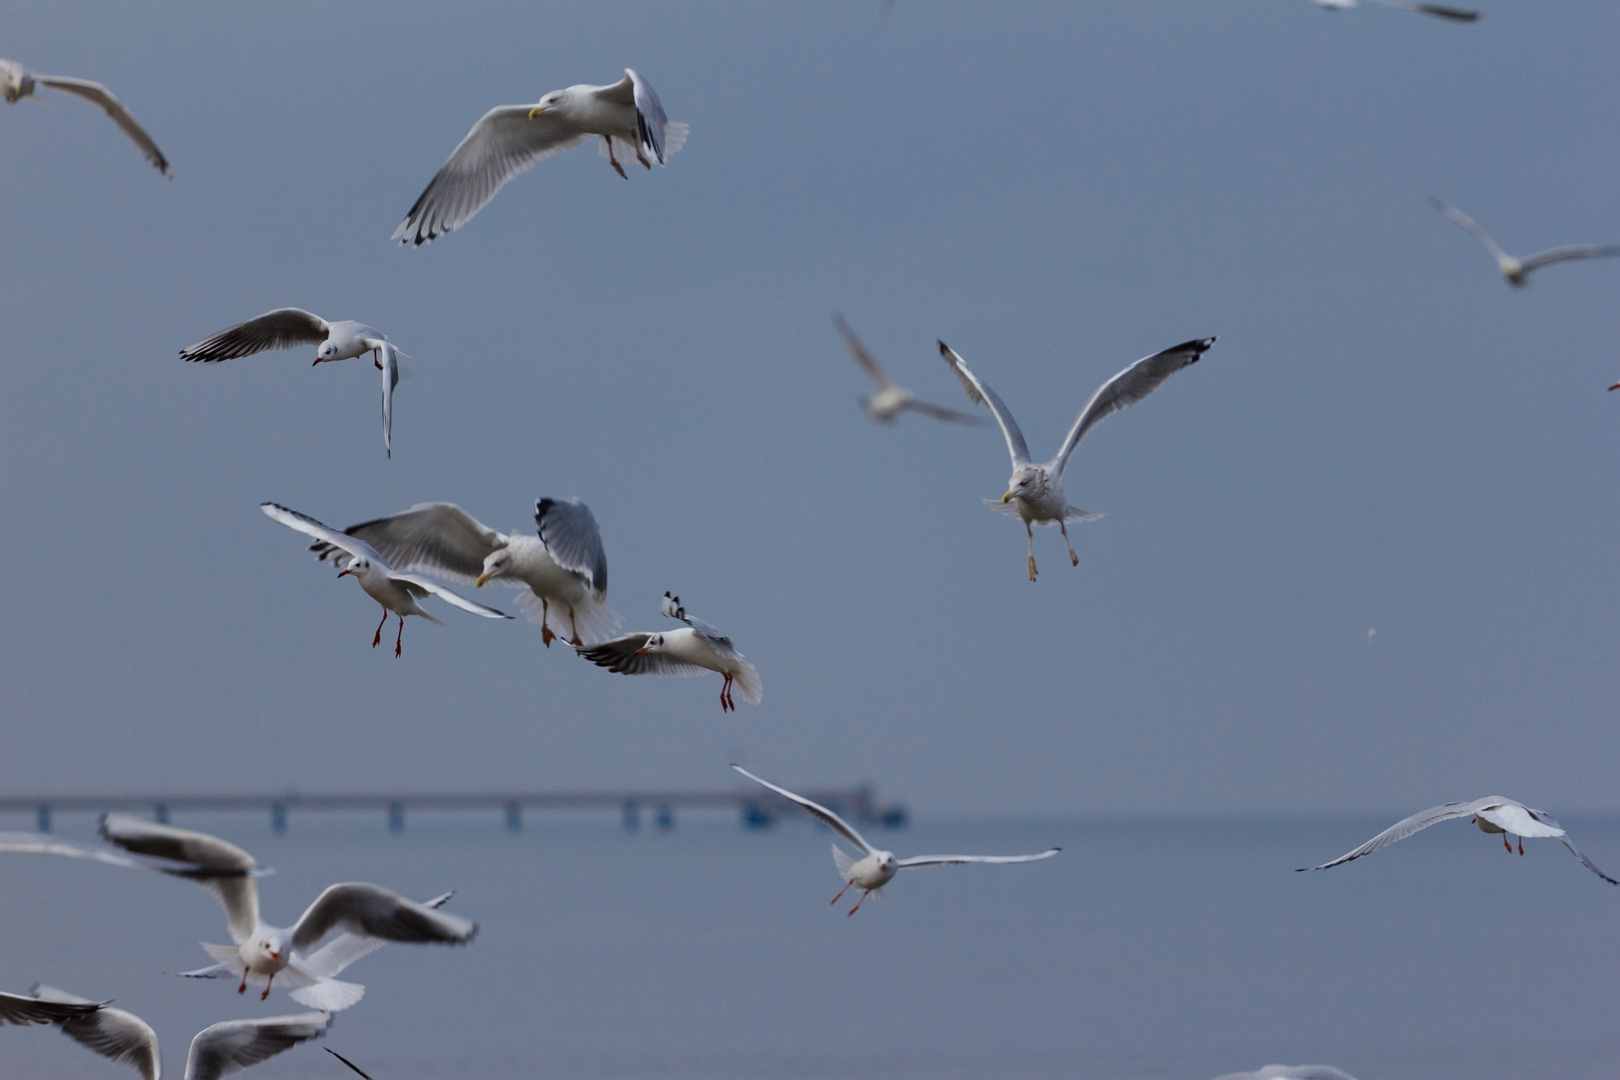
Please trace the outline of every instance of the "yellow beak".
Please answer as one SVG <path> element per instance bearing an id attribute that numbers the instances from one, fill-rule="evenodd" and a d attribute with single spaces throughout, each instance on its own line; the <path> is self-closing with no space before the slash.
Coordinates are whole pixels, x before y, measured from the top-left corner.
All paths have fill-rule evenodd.
<path id="1" fill-rule="evenodd" d="M 1010 501 L 1014 496 L 1013 492 L 1009 491 L 1002 496 L 1001 501 L 1004 504 Z"/>
<path id="2" fill-rule="evenodd" d="M 476 578 L 475 587 L 482 588 L 489 579 L 490 575 L 487 573 L 482 573 Z"/>
<path id="3" fill-rule="evenodd" d="M 533 119 L 538 117 L 547 110 L 547 106 L 538 106 L 531 109 L 529 113 L 529 118 Z"/>

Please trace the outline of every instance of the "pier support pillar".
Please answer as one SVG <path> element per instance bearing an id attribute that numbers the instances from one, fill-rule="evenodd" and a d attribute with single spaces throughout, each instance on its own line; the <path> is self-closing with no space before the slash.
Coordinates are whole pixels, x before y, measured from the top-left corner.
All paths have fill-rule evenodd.
<path id="1" fill-rule="evenodd" d="M 764 802 L 749 801 L 742 804 L 741 823 L 745 828 L 754 830 L 770 828 L 774 823 L 774 817 Z"/>
<path id="2" fill-rule="evenodd" d="M 390 832 L 396 834 L 402 833 L 405 825 L 404 805 L 398 801 L 389 803 L 388 810 L 388 827 Z"/>
<path id="3" fill-rule="evenodd" d="M 38 832 L 43 833 L 50 833 L 52 825 L 51 816 L 51 809 L 48 803 L 40 803 L 37 808 L 37 824 Z"/>
<path id="4" fill-rule="evenodd" d="M 638 829 L 640 825 L 640 806 L 636 801 L 630 800 L 623 804 L 623 826 L 626 830 L 631 831 Z"/>
<path id="5" fill-rule="evenodd" d="M 273 832 L 277 835 L 284 835 L 287 829 L 287 820 L 286 803 L 274 802 L 271 806 L 271 825 Z"/>
<path id="6" fill-rule="evenodd" d="M 169 809 L 166 803 L 158 802 L 154 807 L 154 820 L 159 824 L 165 825 L 169 824 Z"/>
<path id="7" fill-rule="evenodd" d="M 673 809 L 669 804 L 665 803 L 657 806 L 655 821 L 657 828 L 664 831 L 672 830 L 675 823 Z"/>
<path id="8" fill-rule="evenodd" d="M 522 827 L 522 811 L 521 804 L 516 800 L 510 800 L 505 807 L 505 827 L 509 832 L 516 833 L 520 832 Z"/>

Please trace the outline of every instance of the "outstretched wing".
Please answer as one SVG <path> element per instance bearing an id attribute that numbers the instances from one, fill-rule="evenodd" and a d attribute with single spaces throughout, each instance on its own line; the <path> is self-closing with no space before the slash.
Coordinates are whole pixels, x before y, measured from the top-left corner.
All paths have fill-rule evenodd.
<path id="1" fill-rule="evenodd" d="M 1095 393 L 1079 415 L 1057 453 L 1048 465 L 1060 478 L 1070 456 L 1092 427 L 1105 418 L 1146 398 L 1174 373 L 1196 362 L 1215 343 L 1215 337 L 1186 342 L 1137 361 L 1104 383 Z"/>
<path id="2" fill-rule="evenodd" d="M 354 525 L 345 530 L 347 534 L 368 543 L 398 571 L 427 573 L 471 585 L 482 570 L 486 556 L 507 542 L 502 534 L 485 526 L 452 503 L 421 503 L 399 514 Z M 310 548 L 321 560 L 342 559 L 342 549 L 321 541 Z"/>
<path id="3" fill-rule="evenodd" d="M 97 1054 L 115 1063 L 132 1067 L 146 1080 L 158 1080 L 161 1069 L 159 1041 L 154 1030 L 139 1017 L 125 1010 L 113 1008 L 100 1008 L 95 1011 L 72 1017 L 59 1024 L 62 1033 Z"/>
<path id="4" fill-rule="evenodd" d="M 1346 854 L 1328 863 L 1310 867 L 1299 868 L 1300 872 L 1327 869 L 1361 857 L 1406 838 L 1421 830 L 1441 822 L 1472 815 L 1501 801 L 1495 797 L 1488 797 L 1468 802 L 1453 802 L 1427 809 L 1402 820 Z"/>
<path id="5" fill-rule="evenodd" d="M 372 1080 L 372 1078 L 347 1059 L 329 1048 L 326 1048 L 327 1052 L 336 1058 L 365 1080 Z"/>
<path id="6" fill-rule="evenodd" d="M 904 407 L 909 410 L 915 411 L 941 421 L 971 426 L 981 426 L 984 422 L 977 416 L 921 400 L 914 399 Z"/>
<path id="7" fill-rule="evenodd" d="M 220 332 L 180 351 L 180 356 L 187 361 L 214 362 L 243 357 L 264 351 L 287 349 L 309 344 L 319 345 L 327 339 L 331 327 L 325 320 L 309 312 L 294 307 L 274 310 Z"/>
<path id="8" fill-rule="evenodd" d="M 325 1035 L 331 1016 L 323 1011 L 253 1020 L 235 1020 L 212 1025 L 196 1035 L 191 1044 L 184 1076 L 186 1080 L 214 1080 L 256 1064 L 301 1043 Z"/>
<path id="9" fill-rule="evenodd" d="M 856 335 L 841 314 L 835 314 L 833 318 L 835 327 L 842 338 L 853 359 L 865 372 L 880 391 L 890 388 L 892 384 L 884 369 Z"/>
<path id="10" fill-rule="evenodd" d="M 652 635 L 643 632 L 629 634 L 594 644 L 575 647 L 578 655 L 615 673 L 634 675 L 652 674 L 661 676 L 688 677 L 709 674 L 709 669 L 676 659 L 666 653 L 649 653 L 640 651 Z"/>
<path id="11" fill-rule="evenodd" d="M 535 504 L 535 519 L 539 536 L 551 558 L 561 567 L 587 578 L 595 598 L 602 601 L 607 591 L 607 562 L 598 525 L 589 507 L 578 498 L 563 499 L 541 498 Z"/>
<path id="12" fill-rule="evenodd" d="M 253 857 L 239 847 L 206 833 L 169 826 L 121 814 L 102 814 L 99 831 L 105 839 L 123 849 L 140 855 L 178 861 L 190 868 L 166 871 L 198 882 L 217 896 L 225 907 L 231 936 L 239 943 L 248 939 L 257 929 L 259 918 L 256 877 L 261 871 Z"/>
<path id="13" fill-rule="evenodd" d="M 362 936 L 398 942 L 465 944 L 476 934 L 477 924 L 459 916 L 439 910 L 376 885 L 361 883 L 344 883 L 328 886 L 300 918 L 292 931 L 293 948 L 300 954 L 308 954 L 331 931 L 338 928 Z"/>
<path id="14" fill-rule="evenodd" d="M 390 239 L 419 246 L 461 226 L 487 204 L 504 184 L 548 156 L 578 146 L 592 138 L 547 115 L 530 118 L 531 105 L 495 107 L 485 114 L 470 130 L 409 211 Z"/>
<path id="15" fill-rule="evenodd" d="M 1511 258 L 1494 240 L 1489 234 L 1472 219 L 1465 214 L 1434 196 L 1430 195 L 1426 197 L 1430 205 L 1478 240 L 1500 262 Z"/>
<path id="16" fill-rule="evenodd" d="M 1559 262 L 1613 257 L 1620 256 L 1620 246 L 1576 245 L 1567 245 L 1539 252 L 1525 257 L 1519 262 L 1524 273 Z"/>
<path id="17" fill-rule="evenodd" d="M 625 68 L 625 77 L 616 83 L 596 88 L 595 96 L 606 101 L 635 106 L 638 138 L 643 156 L 652 158 L 662 165 L 666 159 L 666 126 L 668 122 L 661 102 L 653 88 L 631 69 Z"/>
<path id="18" fill-rule="evenodd" d="M 975 404 L 984 403 L 988 405 L 1004 435 L 1015 470 L 1030 463 L 1027 445 L 1021 430 L 1007 408 L 996 393 L 973 374 L 959 355 L 949 348 L 942 340 L 937 343 L 942 356 L 958 377 L 969 400 Z"/>
<path id="19" fill-rule="evenodd" d="M 1456 22 L 1477 22 L 1482 15 L 1477 11 L 1409 0 L 1374 0 L 1390 6 Z"/>
<path id="20" fill-rule="evenodd" d="M 1607 882 L 1613 885 L 1620 885 L 1620 881 L 1605 873 L 1573 845 L 1567 834 L 1557 822 L 1544 812 L 1524 806 L 1524 811 L 1539 824 L 1548 827 L 1550 835 L 1556 835 L 1566 848 L 1582 865 Z"/>
<path id="21" fill-rule="evenodd" d="M 1060 848 L 1054 847 L 1035 854 L 1012 856 L 929 855 L 898 860 L 896 865 L 901 868 L 952 865 L 960 865 L 972 863 L 996 864 L 1023 863 L 1043 860 L 1054 856 L 1060 852 Z"/>
<path id="22" fill-rule="evenodd" d="M 391 572 L 392 566 L 377 550 L 360 538 L 333 529 L 310 517 L 275 503 L 267 502 L 261 505 L 261 510 L 273 520 L 331 546 L 339 549 L 354 557 L 367 559 L 380 569 Z"/>
<path id="23" fill-rule="evenodd" d="M 133 141 L 143 154 L 161 173 L 172 178 L 172 173 L 166 159 L 155 143 L 121 103 L 101 84 L 91 81 L 58 76 L 36 75 L 36 81 L 42 85 L 77 96 L 96 105 Z"/>
<path id="24" fill-rule="evenodd" d="M 802 807 L 829 826 L 868 855 L 873 854 L 875 850 L 857 830 L 833 811 L 810 800 L 762 779 L 744 769 L 739 765 L 732 763 L 731 767 L 740 774 Z"/>
<path id="25" fill-rule="evenodd" d="M 385 341 L 377 348 L 382 357 L 381 367 L 383 380 L 382 401 L 382 418 L 386 455 L 391 459 L 392 396 L 399 380 L 398 350 Z"/>
<path id="26" fill-rule="evenodd" d="M 463 610 L 482 617 L 494 619 L 512 619 L 510 615 L 468 599 L 428 579 L 413 575 L 399 574 L 392 575 L 395 580 L 407 582 L 414 590 L 418 589 L 428 594 L 434 595 Z"/>
<path id="27" fill-rule="evenodd" d="M 81 998 L 73 1001 L 60 1001 L 0 992 L 0 1024 L 14 1024 L 20 1026 L 55 1023 L 88 1013 L 94 1013 L 102 1004 Z"/>
<path id="28" fill-rule="evenodd" d="M 314 952 L 302 958 L 300 966 L 309 974 L 323 978 L 334 978 L 349 966 L 387 944 L 388 939 L 351 932 L 346 932 L 331 939 Z M 424 907 L 439 909 L 454 895 L 453 891 L 423 902 Z"/>

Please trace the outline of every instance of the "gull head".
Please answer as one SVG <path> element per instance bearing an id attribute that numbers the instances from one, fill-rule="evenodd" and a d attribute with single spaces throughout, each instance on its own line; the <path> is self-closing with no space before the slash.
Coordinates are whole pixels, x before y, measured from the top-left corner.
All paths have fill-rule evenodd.
<path id="1" fill-rule="evenodd" d="M 1007 492 L 1001 498 L 1001 503 L 1006 503 L 1015 498 L 1026 499 L 1034 499 L 1039 497 L 1046 487 L 1044 476 L 1039 468 L 1032 466 L 1021 468 L 1010 478 Z"/>
<path id="2" fill-rule="evenodd" d="M 492 552 L 486 557 L 482 571 L 476 579 L 475 583 L 476 587 L 482 587 L 490 580 L 506 576 L 511 568 L 512 558 L 509 548 L 501 548 Z"/>
<path id="3" fill-rule="evenodd" d="M 262 928 L 260 933 L 251 940 L 244 950 L 250 954 L 247 959 L 249 966 L 263 969 L 280 970 L 291 960 L 290 951 L 280 931 L 269 928 Z"/>
<path id="4" fill-rule="evenodd" d="M 570 91 L 565 89 L 550 92 L 543 96 L 540 100 L 529 112 L 529 118 L 535 119 L 546 113 L 556 110 L 566 112 L 566 106 L 570 98 Z"/>
<path id="5" fill-rule="evenodd" d="M 666 641 L 664 633 L 657 633 L 649 636 L 642 647 L 636 650 L 636 654 L 647 653 L 658 653 L 666 651 Z"/>
<path id="6" fill-rule="evenodd" d="M 1521 261 L 1513 256 L 1502 256 L 1499 260 L 1499 271 L 1508 284 L 1516 288 L 1522 288 L 1527 286 L 1528 280 Z"/>
<path id="7" fill-rule="evenodd" d="M 319 346 L 317 352 L 317 357 L 313 364 L 318 365 L 322 363 L 337 360 L 338 346 L 333 340 L 328 339 Z"/>
<path id="8" fill-rule="evenodd" d="M 13 62 L 0 60 L 0 93 L 7 103 L 13 104 L 22 98 L 33 95 L 36 84 L 31 73 L 21 65 Z"/>
<path id="9" fill-rule="evenodd" d="M 338 577 L 353 575 L 358 579 L 365 576 L 371 569 L 371 564 L 368 559 L 360 557 L 353 557 L 339 573 Z"/>

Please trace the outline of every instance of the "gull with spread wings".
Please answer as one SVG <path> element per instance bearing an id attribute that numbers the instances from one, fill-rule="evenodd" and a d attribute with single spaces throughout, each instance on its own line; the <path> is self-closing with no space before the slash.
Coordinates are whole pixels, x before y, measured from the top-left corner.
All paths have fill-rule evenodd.
<path id="1" fill-rule="evenodd" d="M 918 399 L 911 390 L 894 385 L 886 372 L 876 358 L 856 335 L 841 315 L 835 315 L 834 323 L 853 359 L 875 384 L 878 393 L 870 396 L 862 395 L 858 400 L 869 418 L 876 422 L 893 424 L 904 411 L 914 411 L 945 422 L 978 426 L 981 419 L 970 414 Z"/>
<path id="2" fill-rule="evenodd" d="M 447 625 L 421 607 L 417 600 L 432 595 L 473 614 L 492 619 L 510 619 L 502 612 L 476 603 L 419 576 L 395 572 L 386 559 L 364 540 L 336 531 L 312 518 L 277 504 L 261 503 L 262 512 L 274 520 L 342 552 L 330 560 L 339 567 L 339 577 L 353 575 L 364 591 L 382 606 L 385 613 L 374 635 L 373 648 L 380 644 L 382 629 L 391 613 L 399 618 L 399 631 L 396 637 L 396 658 L 402 654 L 403 617 L 414 614 L 440 626 Z M 328 553 L 322 552 L 320 559 L 326 561 Z"/>
<path id="3" fill-rule="evenodd" d="M 1542 267 L 1561 262 L 1620 256 L 1620 245 L 1567 245 L 1545 250 L 1521 258 L 1507 254 L 1489 234 L 1472 219 L 1456 208 L 1431 195 L 1427 197 L 1430 205 L 1479 241 L 1496 260 L 1499 273 L 1510 286 L 1517 288 L 1528 287 L 1528 274 Z"/>
<path id="4" fill-rule="evenodd" d="M 732 768 L 742 775 L 805 809 L 863 852 L 863 856 L 857 859 L 847 854 L 835 842 L 832 846 L 833 860 L 845 885 L 830 903 L 836 904 L 851 886 L 862 889 L 862 895 L 848 914 L 852 916 L 858 910 L 868 895 L 881 890 L 901 869 L 947 865 L 1024 863 L 1043 860 L 1058 854 L 1061 849 L 1054 847 L 1036 854 L 1013 856 L 932 855 L 898 859 L 890 852 L 875 848 L 855 829 L 830 809 L 758 777 L 734 763 Z"/>
<path id="5" fill-rule="evenodd" d="M 421 503 L 402 513 L 349 527 L 344 533 L 370 544 L 400 571 L 425 573 L 480 587 L 491 581 L 524 589 L 516 603 L 541 629 L 545 646 L 558 636 L 547 623 L 551 617 L 567 616 L 567 639 L 576 647 L 605 639 L 620 626 L 621 617 L 606 606 L 607 562 L 599 528 L 590 508 L 580 499 L 541 498 L 534 503 L 537 535 L 503 534 L 480 523 L 453 503 Z M 322 540 L 310 547 L 322 560 L 347 558 L 344 550 Z"/>
<path id="6" fill-rule="evenodd" d="M 165 176 L 173 178 L 168 162 L 153 140 L 106 87 L 93 81 L 39 74 L 14 61 L 0 59 L 0 94 L 8 104 L 14 104 L 25 97 L 38 102 L 37 87 L 42 86 L 77 96 L 97 106 L 131 139 L 150 163 Z"/>
<path id="7" fill-rule="evenodd" d="M 1021 429 L 999 396 L 970 370 L 960 356 L 941 341 L 939 347 L 942 356 L 957 375 L 969 400 L 976 404 L 987 403 L 1004 435 L 1014 468 L 1006 493 L 998 500 L 984 500 L 993 509 L 1024 521 L 1029 542 L 1028 579 L 1035 582 L 1037 573 L 1031 524 L 1060 526 L 1074 566 L 1079 562 L 1065 528 L 1068 521 L 1092 520 L 1100 516 L 1069 504 L 1061 482 L 1070 456 L 1092 427 L 1108 416 L 1144 399 L 1176 372 L 1197 361 L 1216 341 L 1214 337 L 1192 340 L 1137 361 L 1104 383 L 1081 411 L 1053 459 L 1043 465 L 1032 461 Z"/>
<path id="8" fill-rule="evenodd" d="M 1420 0 L 1373 0 L 1384 5 L 1451 21 L 1468 23 L 1477 22 L 1482 17 L 1478 11 L 1424 2 Z M 1346 10 L 1359 6 L 1360 0 L 1311 0 L 1319 7 L 1329 10 Z"/>
<path id="9" fill-rule="evenodd" d="M 1610 884 L 1620 885 L 1619 881 L 1606 874 L 1572 844 L 1563 828 L 1547 814 L 1508 798 L 1493 796 L 1466 802 L 1451 802 L 1416 813 L 1392 826 L 1358 847 L 1331 862 L 1317 866 L 1299 868 L 1301 872 L 1327 869 L 1362 857 L 1440 822 L 1467 817 L 1484 833 L 1502 835 L 1504 846 L 1511 855 L 1513 849 L 1506 838 L 1510 834 L 1518 837 L 1518 854 L 1523 855 L 1522 838 L 1557 837 L 1574 857 L 1585 867 Z"/>
<path id="10" fill-rule="evenodd" d="M 707 671 L 719 672 L 724 678 L 720 696 L 723 711 L 735 711 L 735 702 L 731 692 L 734 681 L 748 703 L 759 704 L 762 699 L 762 685 L 756 668 L 737 651 L 731 639 L 704 621 L 688 616 L 678 597 L 666 592 L 661 605 L 661 614 L 688 624 L 685 628 L 664 632 L 640 632 L 624 635 L 591 646 L 575 647 L 579 655 L 613 672 L 630 675 L 648 674 L 684 677 L 700 675 Z"/>
<path id="11" fill-rule="evenodd" d="M 536 105 L 501 106 L 491 109 L 470 130 L 409 211 L 392 236 L 403 244 L 423 245 L 469 221 L 511 179 L 547 157 L 600 137 L 600 151 L 622 178 L 627 176 L 617 154 L 632 156 L 649 170 L 653 160 L 665 165 L 667 156 L 680 149 L 687 137 L 687 124 L 668 122 L 657 93 L 628 67 L 622 80 L 605 86 L 579 84 L 545 94 Z"/>

